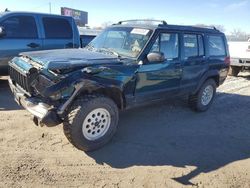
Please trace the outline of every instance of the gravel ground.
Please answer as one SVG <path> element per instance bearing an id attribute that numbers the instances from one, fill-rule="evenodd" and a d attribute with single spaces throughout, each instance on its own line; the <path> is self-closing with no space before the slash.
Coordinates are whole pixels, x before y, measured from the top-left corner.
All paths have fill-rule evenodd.
<path id="1" fill-rule="evenodd" d="M 168 101 L 158 104 L 137 108 L 122 112 L 118 132 L 110 143 L 98 151 L 87 153 L 78 150 L 69 144 L 63 133 L 61 125 L 51 128 L 34 126 L 29 113 L 16 105 L 8 88 L 6 79 L 0 79 L 0 187 L 121 187 L 158 187 L 221 187 L 250 187 L 250 74 L 246 73 L 237 78 L 229 77 L 219 89 L 215 101 L 210 110 L 204 113 L 195 113 L 188 108 L 185 100 Z"/>

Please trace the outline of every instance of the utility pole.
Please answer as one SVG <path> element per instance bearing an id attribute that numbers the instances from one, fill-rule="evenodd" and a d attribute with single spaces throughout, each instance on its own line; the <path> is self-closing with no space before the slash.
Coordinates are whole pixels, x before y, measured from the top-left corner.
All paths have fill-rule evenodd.
<path id="1" fill-rule="evenodd" d="M 51 15 L 51 2 L 49 2 L 49 12 Z"/>

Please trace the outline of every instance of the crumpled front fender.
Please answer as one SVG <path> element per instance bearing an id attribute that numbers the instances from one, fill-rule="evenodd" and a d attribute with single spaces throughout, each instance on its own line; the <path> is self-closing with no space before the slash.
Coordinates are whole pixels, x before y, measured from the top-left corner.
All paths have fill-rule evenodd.
<path id="1" fill-rule="evenodd" d="M 77 71 L 62 80 L 56 84 L 53 85 L 45 89 L 40 93 L 42 96 L 47 98 L 54 94 L 71 87 L 78 87 L 78 93 L 82 92 L 83 91 L 87 91 L 90 93 L 95 90 L 103 88 L 114 88 L 122 92 L 123 88 L 122 81 L 104 78 L 95 77 L 94 75 L 86 73 L 82 71 Z M 81 85 L 81 88 L 79 88 L 79 85 Z"/>

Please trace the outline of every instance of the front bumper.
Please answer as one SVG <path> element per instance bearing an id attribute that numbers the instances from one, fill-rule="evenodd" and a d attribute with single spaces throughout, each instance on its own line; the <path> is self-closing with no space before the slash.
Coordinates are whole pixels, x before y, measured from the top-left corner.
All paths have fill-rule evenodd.
<path id="1" fill-rule="evenodd" d="M 18 104 L 22 106 L 34 116 L 37 120 L 37 122 L 39 122 L 48 126 L 54 126 L 60 124 L 61 122 L 60 118 L 58 117 L 56 113 L 53 109 L 53 107 L 37 99 L 32 97 L 28 97 L 22 89 L 22 88 L 17 86 L 13 84 L 13 82 L 9 77 L 8 82 L 9 80 L 9 85 L 11 90 L 14 95 L 15 100 Z"/>

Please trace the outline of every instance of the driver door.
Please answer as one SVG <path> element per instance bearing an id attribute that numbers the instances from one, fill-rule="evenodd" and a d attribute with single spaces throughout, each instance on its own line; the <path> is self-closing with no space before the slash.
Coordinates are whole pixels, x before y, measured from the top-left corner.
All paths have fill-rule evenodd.
<path id="1" fill-rule="evenodd" d="M 165 60 L 161 62 L 149 62 L 146 57 L 142 66 L 138 70 L 137 76 L 137 80 L 135 92 L 135 97 L 137 102 L 143 102 L 165 98 L 178 93 L 180 89 L 180 85 L 182 73 L 182 68 L 180 59 L 179 40 L 179 33 L 173 33 L 161 32 L 158 36 L 151 48 L 150 52 L 161 52 L 165 55 Z"/>

